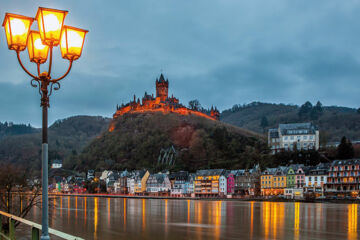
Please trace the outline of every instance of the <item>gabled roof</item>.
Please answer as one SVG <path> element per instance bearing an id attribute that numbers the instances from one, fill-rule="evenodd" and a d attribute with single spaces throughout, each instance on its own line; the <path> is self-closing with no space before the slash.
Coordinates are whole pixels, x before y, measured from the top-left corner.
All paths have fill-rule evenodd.
<path id="1" fill-rule="evenodd" d="M 196 173 L 197 176 L 216 176 L 221 175 L 225 173 L 224 169 L 209 169 L 205 170 L 198 170 Z"/>

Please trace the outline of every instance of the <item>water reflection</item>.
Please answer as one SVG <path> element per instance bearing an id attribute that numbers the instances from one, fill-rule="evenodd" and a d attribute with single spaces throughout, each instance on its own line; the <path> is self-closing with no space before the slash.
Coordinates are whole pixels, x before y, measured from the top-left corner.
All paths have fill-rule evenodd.
<path id="1" fill-rule="evenodd" d="M 300 203 L 298 202 L 296 202 L 294 207 L 295 207 L 294 220 L 294 239 L 299 239 L 299 235 L 300 225 L 299 226 L 300 218 Z"/>
<path id="2" fill-rule="evenodd" d="M 348 238 L 349 240 L 353 240 L 357 239 L 357 230 L 358 232 L 357 225 L 358 205 L 356 204 L 351 204 L 349 205 L 348 206 Z"/>
<path id="3" fill-rule="evenodd" d="M 97 235 L 98 221 L 98 198 L 96 197 L 94 197 L 94 238 L 97 239 Z"/>
<path id="4" fill-rule="evenodd" d="M 67 196 L 63 197 L 53 198 L 50 226 L 86 239 L 175 239 L 250 239 L 254 240 L 267 239 L 277 239 L 281 240 L 294 239 L 323 239 L 332 240 L 343 239 L 354 240 L 359 238 L 358 229 L 358 204 L 349 205 L 343 204 L 336 205 L 328 204 L 294 203 L 259 202 L 172 200 L 119 199 L 113 198 L 87 198 Z M 41 222 L 41 211 L 34 208 L 29 216 L 35 221 Z"/>
<path id="5" fill-rule="evenodd" d="M 146 210 L 145 199 L 143 199 L 142 202 L 142 230 L 145 231 L 146 224 L 145 221 Z"/>

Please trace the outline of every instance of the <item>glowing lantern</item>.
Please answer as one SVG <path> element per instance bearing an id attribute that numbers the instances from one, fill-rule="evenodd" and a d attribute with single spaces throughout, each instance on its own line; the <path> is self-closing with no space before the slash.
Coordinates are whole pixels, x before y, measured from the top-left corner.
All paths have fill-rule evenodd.
<path id="1" fill-rule="evenodd" d="M 40 33 L 37 31 L 30 31 L 30 34 L 28 40 L 28 44 L 27 42 L 29 57 L 31 62 L 33 62 L 41 64 L 45 62 L 46 62 L 48 55 L 49 50 L 49 46 L 42 44 Z"/>
<path id="2" fill-rule="evenodd" d="M 59 44 L 64 20 L 68 12 L 67 11 L 45 8 L 39 7 L 38 11 L 35 18 L 37 20 L 41 38 L 44 44 L 51 46 L 56 46 Z"/>
<path id="3" fill-rule="evenodd" d="M 6 13 L 2 26 L 5 28 L 6 38 L 7 38 L 8 48 L 11 50 L 22 51 L 26 48 L 27 40 L 32 22 L 34 21 L 34 19 L 29 17 L 8 13 Z"/>
<path id="4" fill-rule="evenodd" d="M 78 59 L 81 55 L 85 38 L 85 36 L 88 31 L 86 30 L 76 28 L 68 26 L 64 26 L 63 29 L 62 33 L 60 46 L 62 57 L 69 60 L 74 60 Z"/>

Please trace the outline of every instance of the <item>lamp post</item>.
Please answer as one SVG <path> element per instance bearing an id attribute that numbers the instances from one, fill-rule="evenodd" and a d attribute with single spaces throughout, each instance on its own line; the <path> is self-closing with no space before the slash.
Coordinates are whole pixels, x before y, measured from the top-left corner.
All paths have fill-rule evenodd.
<path id="1" fill-rule="evenodd" d="M 5 30 L 8 47 L 11 50 L 16 51 L 18 61 L 23 70 L 33 79 L 30 82 L 31 86 L 38 89 L 41 96 L 42 118 L 42 229 L 41 240 L 49 239 L 48 226 L 48 131 L 48 118 L 49 98 L 53 90 L 60 90 L 60 85 L 59 81 L 66 77 L 70 72 L 73 62 L 78 59 L 81 55 L 87 30 L 85 30 L 64 25 L 65 18 L 68 12 L 66 11 L 40 7 L 35 18 L 28 17 L 16 14 L 6 13 L 3 23 Z M 60 78 L 53 78 L 51 74 L 53 53 L 53 48 L 60 44 L 61 56 L 69 61 L 69 65 L 67 70 Z M 30 61 L 36 64 L 37 68 L 37 74 L 33 74 L 25 68 L 20 57 L 20 52 L 24 51 L 27 47 Z M 40 66 L 48 61 L 48 54 L 49 58 L 48 70 L 44 72 L 40 72 Z M 31 30 L 31 25 L 36 19 L 39 31 L 35 31 Z"/>

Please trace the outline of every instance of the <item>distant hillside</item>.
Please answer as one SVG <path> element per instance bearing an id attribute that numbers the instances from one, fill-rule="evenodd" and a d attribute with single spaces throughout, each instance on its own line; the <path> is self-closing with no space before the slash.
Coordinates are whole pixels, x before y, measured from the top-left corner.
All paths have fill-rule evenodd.
<path id="1" fill-rule="evenodd" d="M 177 114 L 147 113 L 141 114 L 126 114 L 118 118 L 113 124 L 115 127 L 114 131 L 105 133 L 100 137 L 93 140 L 91 144 L 87 146 L 78 158 L 76 163 L 72 162 L 70 168 L 74 167 L 80 170 L 93 169 L 102 169 L 112 167 L 119 169 L 126 169 L 144 168 L 160 170 L 166 168 L 190 170 L 194 170 L 202 168 L 234 168 L 250 166 L 259 161 L 262 155 L 266 150 L 266 145 L 263 136 L 257 134 L 253 132 L 229 125 L 223 122 L 211 120 L 195 116 L 185 116 Z M 177 153 L 177 158 L 174 165 L 159 164 L 158 161 L 161 149 L 171 149 L 172 145 Z"/>
<path id="2" fill-rule="evenodd" d="M 34 128 L 28 124 L 29 125 L 21 124 L 14 124 L 10 122 L 9 124 L 8 122 L 2 123 L 0 121 L 0 139 L 1 139 L 7 136 L 19 135 L 26 134 L 34 133 L 39 131 L 39 129 Z"/>
<path id="3" fill-rule="evenodd" d="M 245 105 L 236 105 L 231 109 L 223 111 L 221 115 L 221 120 L 228 123 L 260 133 L 262 133 L 269 128 L 275 127 L 280 123 L 286 123 L 310 121 L 314 123 L 319 127 L 321 135 L 321 139 L 322 143 L 340 141 L 342 136 L 346 136 L 350 139 L 355 140 L 360 140 L 360 115 L 356 109 L 333 106 L 322 106 L 319 103 L 319 107 L 310 105 L 307 103 L 301 106 L 294 105 L 276 104 L 255 102 Z M 267 126 L 263 127 L 261 123 L 264 118 L 266 118 Z"/>
<path id="4" fill-rule="evenodd" d="M 110 119 L 101 117 L 83 116 L 77 116 L 57 121 L 49 127 L 49 159 L 52 160 L 56 158 L 63 159 L 70 158 L 78 153 L 94 138 L 107 129 Z M 5 161 L 20 164 L 31 169 L 35 169 L 39 170 L 41 167 L 41 132 L 39 130 L 34 133 L 3 137 L 0 141 L 0 161 Z"/>

